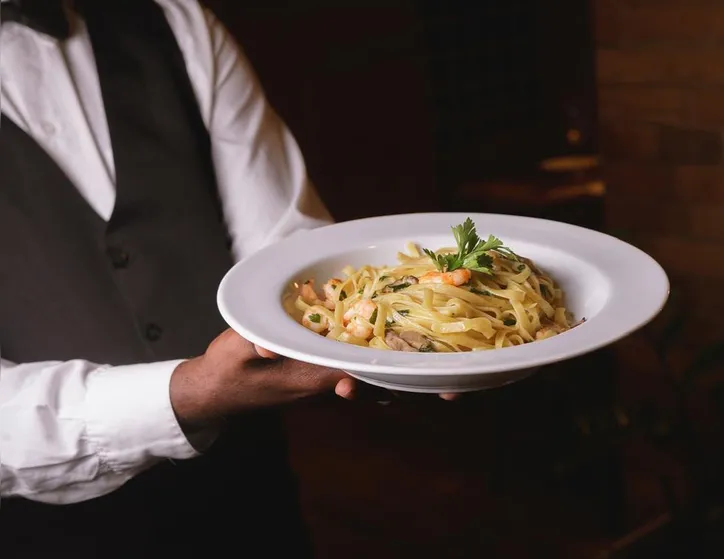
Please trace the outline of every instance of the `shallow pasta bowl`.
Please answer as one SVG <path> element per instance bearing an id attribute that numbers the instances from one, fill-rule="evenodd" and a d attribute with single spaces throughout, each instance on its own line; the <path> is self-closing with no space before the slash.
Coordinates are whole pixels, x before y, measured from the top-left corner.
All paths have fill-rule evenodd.
<path id="1" fill-rule="evenodd" d="M 493 214 L 423 213 L 369 218 L 341 223 L 299 233 L 255 253 L 232 268 L 220 283 L 217 299 L 219 310 L 226 322 L 243 337 L 280 355 L 306 362 L 340 369 L 361 380 L 385 388 L 414 392 L 463 392 L 491 388 L 520 380 L 544 365 L 573 358 L 613 343 L 645 325 L 661 311 L 669 295 L 669 281 L 662 267 L 646 253 L 613 237 L 573 225 L 541 219 Z M 326 338 L 311 331 L 294 320 L 282 303 L 294 287 L 311 278 L 319 285 L 338 275 L 346 266 L 391 266 L 409 242 L 436 249 L 455 245 L 450 227 L 462 223 L 469 217 L 475 222 L 480 238 L 493 233 L 518 254 L 530 259 L 559 284 L 565 293 L 567 307 L 577 319 L 586 318 L 583 324 L 556 336 L 513 347 L 471 352 L 427 353 L 393 351 L 357 346 Z"/>

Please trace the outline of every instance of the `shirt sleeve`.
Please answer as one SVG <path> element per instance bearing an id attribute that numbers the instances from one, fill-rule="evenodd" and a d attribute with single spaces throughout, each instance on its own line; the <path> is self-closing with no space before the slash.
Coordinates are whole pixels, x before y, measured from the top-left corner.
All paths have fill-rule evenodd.
<path id="1" fill-rule="evenodd" d="M 184 459 L 196 456 L 197 452 L 182 432 L 171 406 L 169 389 L 171 374 L 180 361 L 111 367 L 80 360 L 18 364 L 2 360 L 0 366 L 0 494 L 3 498 L 17 496 L 48 503 L 65 504 L 83 501 L 112 492 L 133 477 L 163 459 Z"/>
<path id="2" fill-rule="evenodd" d="M 208 124 L 220 195 L 236 258 L 241 259 L 259 249 L 291 234 L 331 223 L 332 219 L 309 179 L 301 151 L 292 134 L 269 104 L 254 72 L 238 45 L 222 24 L 209 12 L 205 10 L 215 71 L 211 75 L 213 82 L 208 119 Z"/>

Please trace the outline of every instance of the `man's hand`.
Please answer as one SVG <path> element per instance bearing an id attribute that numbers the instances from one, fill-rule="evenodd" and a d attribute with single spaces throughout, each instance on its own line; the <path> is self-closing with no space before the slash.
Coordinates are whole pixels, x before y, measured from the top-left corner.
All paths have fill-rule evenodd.
<path id="1" fill-rule="evenodd" d="M 211 343 L 204 355 L 181 363 L 172 375 L 170 392 L 172 405 L 180 422 L 189 425 L 212 423 L 232 414 L 286 404 L 308 397 L 333 391 L 339 382 L 349 377 L 341 371 L 280 358 L 268 351 L 256 346 L 229 329 L 224 332 Z"/>
<path id="2" fill-rule="evenodd" d="M 341 371 L 283 358 L 246 340 L 229 328 L 211 343 L 204 355 L 181 363 L 173 373 L 171 381 L 171 402 L 180 423 L 189 427 L 207 425 L 233 414 L 292 403 L 301 399 L 334 391 L 338 396 L 348 399 L 363 397 L 389 401 L 393 397 L 386 391 L 358 382 Z M 453 399 L 455 395 L 442 394 L 443 399 Z"/>

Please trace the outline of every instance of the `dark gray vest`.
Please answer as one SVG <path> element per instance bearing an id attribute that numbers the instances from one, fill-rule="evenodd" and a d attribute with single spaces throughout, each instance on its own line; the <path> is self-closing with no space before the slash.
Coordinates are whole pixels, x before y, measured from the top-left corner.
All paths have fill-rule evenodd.
<path id="1" fill-rule="evenodd" d="M 202 353 L 209 342 L 225 328 L 214 301 L 218 283 L 232 263 L 216 187 L 209 141 L 180 52 L 162 11 L 152 0 L 97 0 L 84 3 L 83 11 L 92 41 L 114 153 L 118 192 L 113 215 L 107 224 L 97 215 L 50 157 L 8 118 L 2 117 L 0 138 L 0 343 L 3 357 L 16 362 L 80 359 L 117 365 L 188 357 Z M 0 555 L 5 559 L 42 557 L 125 558 L 177 556 L 217 557 L 229 545 L 246 557 L 271 557 L 275 550 L 286 557 L 303 557 L 290 477 L 279 419 L 271 413 L 239 418 L 204 457 L 175 464 L 161 463 L 108 496 L 75 505 L 51 506 L 20 499 L 4 499 L 0 508 Z"/>

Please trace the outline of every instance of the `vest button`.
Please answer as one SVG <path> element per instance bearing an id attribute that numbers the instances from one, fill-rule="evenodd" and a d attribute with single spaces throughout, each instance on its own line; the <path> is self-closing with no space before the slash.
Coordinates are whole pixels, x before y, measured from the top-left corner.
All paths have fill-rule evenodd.
<path id="1" fill-rule="evenodd" d="M 114 268 L 118 269 L 122 269 L 127 267 L 130 258 L 127 252 L 118 247 L 109 246 L 106 251 L 109 258 Z"/>
<path id="2" fill-rule="evenodd" d="M 162 329 L 157 325 L 153 323 L 149 323 L 146 327 L 145 334 L 147 339 L 152 342 L 158 341 L 160 338 L 162 333 Z"/>

